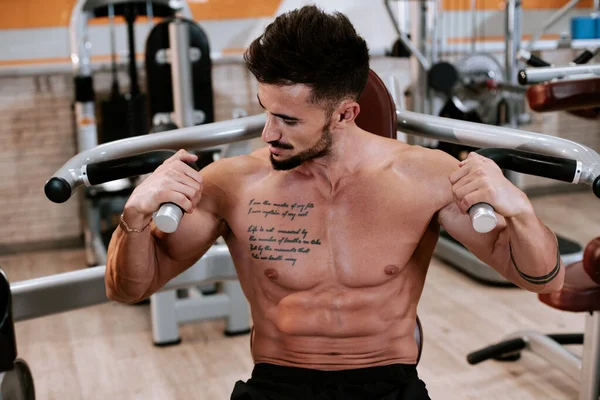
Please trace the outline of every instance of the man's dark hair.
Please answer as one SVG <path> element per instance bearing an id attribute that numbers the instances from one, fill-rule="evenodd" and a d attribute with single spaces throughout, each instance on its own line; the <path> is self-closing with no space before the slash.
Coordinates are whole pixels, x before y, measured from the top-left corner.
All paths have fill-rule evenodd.
<path id="1" fill-rule="evenodd" d="M 357 100 L 365 87 L 369 71 L 369 50 L 366 42 L 357 32 L 347 17 L 339 12 L 328 14 L 313 5 L 308 6 L 280 15 L 267 27 L 262 35 L 252 42 L 244 55 L 246 65 L 260 83 L 280 85 L 307 84 L 312 90 L 311 102 L 330 108 L 346 98 Z"/>

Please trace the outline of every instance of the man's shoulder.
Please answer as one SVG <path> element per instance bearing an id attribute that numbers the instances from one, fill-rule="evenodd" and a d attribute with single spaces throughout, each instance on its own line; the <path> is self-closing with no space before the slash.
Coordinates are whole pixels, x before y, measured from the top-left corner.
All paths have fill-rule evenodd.
<path id="1" fill-rule="evenodd" d="M 422 178 L 434 179 L 437 177 L 447 178 L 452 172 L 458 168 L 459 161 L 447 153 L 437 149 L 433 149 L 415 145 L 402 144 L 404 146 L 398 146 L 390 155 L 390 160 L 394 168 L 399 171 L 403 171 L 406 173 L 415 174 Z"/>
<path id="2" fill-rule="evenodd" d="M 458 167 L 459 161 L 448 154 L 440 150 L 411 145 L 408 145 L 403 148 L 394 154 L 392 166 L 395 175 L 402 177 L 405 185 L 410 185 L 414 192 L 422 195 L 432 206 L 437 212 L 453 202 L 453 196 L 449 177 Z"/>
<path id="3" fill-rule="evenodd" d="M 268 171 L 268 159 L 265 159 L 262 149 L 252 153 L 230 157 L 222 158 L 210 164 L 203 169 L 204 178 L 216 183 L 224 183 L 234 181 L 238 183 L 248 178 Z"/>

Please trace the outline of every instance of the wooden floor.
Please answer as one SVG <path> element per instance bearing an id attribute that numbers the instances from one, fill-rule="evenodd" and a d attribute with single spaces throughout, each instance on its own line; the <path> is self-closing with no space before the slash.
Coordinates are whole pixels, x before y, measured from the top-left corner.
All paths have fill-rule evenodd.
<path id="1" fill-rule="evenodd" d="M 186 325 L 181 328 L 182 344 L 161 349 L 152 345 L 149 306 L 129 306 L 113 303 L 19 323 L 16 327 L 19 355 L 28 362 L 34 373 L 38 398 L 44 400 L 61 399 L 228 399 L 235 380 L 248 378 L 252 365 L 248 345 L 248 336 L 229 338 L 223 336 L 224 323 L 220 320 Z M 501 339 L 506 334 L 520 330 L 536 330 L 544 332 L 574 332 L 583 330 L 583 315 L 558 311 L 541 304 L 535 295 L 518 289 L 486 287 L 476 283 L 434 259 L 419 309 L 425 332 L 424 352 L 419 368 L 420 375 L 427 385 L 433 399 L 576 399 L 578 383 L 528 353 L 517 363 L 486 362 L 477 366 L 468 365 L 465 358 L 468 352 Z M 599 233 L 600 214 L 596 212 L 600 201 L 588 193 L 572 193 L 532 199 L 537 211 L 546 224 L 559 233 L 584 243 Z M 12 282 L 80 268 L 84 263 L 83 253 L 79 251 L 57 251 L 1 257 L 0 262 Z"/>

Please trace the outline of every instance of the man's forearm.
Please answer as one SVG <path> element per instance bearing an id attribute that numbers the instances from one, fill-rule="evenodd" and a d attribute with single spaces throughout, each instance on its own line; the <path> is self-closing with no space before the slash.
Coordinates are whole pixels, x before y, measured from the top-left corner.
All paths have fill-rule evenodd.
<path id="1" fill-rule="evenodd" d="M 564 267 L 561 261 L 556 237 L 553 232 L 546 227 L 535 214 L 533 209 L 514 217 L 506 218 L 507 226 L 504 232 L 508 237 L 506 241 L 507 272 L 516 279 L 516 283 L 525 288 L 537 292 L 551 292 L 561 289 L 564 279 Z"/>
<path id="2" fill-rule="evenodd" d="M 139 227 L 148 226 L 141 232 L 127 232 L 125 228 L 120 225 L 115 231 L 111 240 L 108 250 L 105 280 L 108 298 L 124 303 L 141 301 L 152 285 L 157 269 L 155 241 L 151 231 L 151 227 L 146 225 L 151 221 L 138 220 L 131 217 L 129 226 L 139 231 Z"/>

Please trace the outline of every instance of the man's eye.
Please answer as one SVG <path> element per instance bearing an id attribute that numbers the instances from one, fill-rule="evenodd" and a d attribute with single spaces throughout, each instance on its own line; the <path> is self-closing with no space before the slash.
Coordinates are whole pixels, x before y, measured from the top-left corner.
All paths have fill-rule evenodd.
<path id="1" fill-rule="evenodd" d="M 292 126 L 297 124 L 297 121 L 287 120 L 283 120 L 284 123 L 289 126 Z"/>

